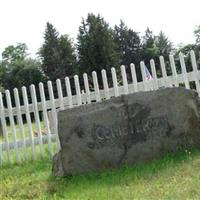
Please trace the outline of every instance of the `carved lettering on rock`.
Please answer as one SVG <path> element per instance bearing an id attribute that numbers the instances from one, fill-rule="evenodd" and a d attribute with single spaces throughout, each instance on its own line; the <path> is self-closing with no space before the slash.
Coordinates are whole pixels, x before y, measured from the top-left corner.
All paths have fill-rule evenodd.
<path id="1" fill-rule="evenodd" d="M 105 125 L 101 124 L 95 125 L 94 130 L 92 133 L 92 138 L 93 136 L 95 146 L 98 147 L 103 146 L 107 144 L 112 144 L 116 143 L 119 138 L 132 135 L 143 135 L 144 139 L 147 137 L 152 137 L 155 135 L 159 135 L 159 136 L 168 134 L 169 133 L 171 129 L 169 124 L 168 124 L 167 120 L 163 115 L 162 117 L 139 120 L 134 120 L 133 122 L 123 126 L 117 126 Z"/>

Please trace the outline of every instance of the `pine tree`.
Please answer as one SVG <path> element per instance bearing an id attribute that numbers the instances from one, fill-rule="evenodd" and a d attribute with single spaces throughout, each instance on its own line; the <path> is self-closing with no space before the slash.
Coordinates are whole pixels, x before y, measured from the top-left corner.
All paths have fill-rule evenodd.
<path id="1" fill-rule="evenodd" d="M 197 60 L 198 65 L 200 66 L 200 25 L 196 27 L 194 31 L 194 33 L 196 41 L 195 48 L 195 52 Z"/>
<path id="2" fill-rule="evenodd" d="M 115 34 L 115 38 L 119 48 L 119 50 L 121 57 L 120 64 L 126 65 L 129 66 L 131 62 L 137 65 L 141 60 L 141 43 L 140 38 L 137 32 L 135 32 L 131 29 L 130 29 L 125 25 L 123 21 L 120 21 L 120 22 L 119 26 L 115 26 L 114 32 Z"/>
<path id="3" fill-rule="evenodd" d="M 142 47 L 143 51 L 143 60 L 147 63 L 149 63 L 150 59 L 156 58 L 157 57 L 159 53 L 159 49 L 156 47 L 155 40 L 155 36 L 154 36 L 152 31 L 148 28 L 147 28 L 145 32 L 145 35 L 143 37 L 143 43 Z"/>
<path id="4" fill-rule="evenodd" d="M 196 27 L 194 31 L 194 33 L 196 41 L 196 45 L 200 45 L 200 25 Z"/>
<path id="5" fill-rule="evenodd" d="M 87 19 L 83 19 L 80 27 L 79 28 L 78 41 L 77 50 L 78 48 L 79 60 L 80 68 L 81 72 L 85 72 L 90 73 L 94 70 L 99 74 L 101 69 L 105 69 L 109 70 L 112 67 L 117 67 L 118 65 L 119 56 L 116 51 L 117 46 L 114 40 L 113 32 L 109 26 L 105 21 L 100 15 L 95 16 L 94 14 L 88 14 Z"/>
<path id="6" fill-rule="evenodd" d="M 155 42 L 156 46 L 158 48 L 158 52 L 160 56 L 161 55 L 165 57 L 163 58 L 168 58 L 169 55 L 172 50 L 172 44 L 166 36 L 163 31 L 160 31 L 159 35 L 156 38 Z"/>
<path id="7" fill-rule="evenodd" d="M 44 43 L 41 48 L 39 53 L 42 60 L 42 67 L 44 71 L 44 72 L 49 78 L 49 79 L 54 81 L 58 78 L 64 78 L 65 76 L 69 76 L 74 74 L 75 72 L 76 62 L 76 58 L 74 53 L 74 49 L 72 45 L 72 42 L 67 35 L 61 35 L 59 38 L 59 34 L 58 32 L 53 26 L 53 25 L 48 22 L 46 26 L 46 28 L 44 36 Z"/>
<path id="8" fill-rule="evenodd" d="M 159 35 L 155 37 L 155 42 L 156 46 L 158 49 L 158 56 L 163 56 L 165 60 L 165 63 L 167 74 L 171 74 L 172 72 L 171 73 L 171 68 L 169 60 L 169 55 L 172 51 L 173 50 L 172 48 L 172 44 L 168 38 L 164 33 L 163 31 L 160 31 Z"/>

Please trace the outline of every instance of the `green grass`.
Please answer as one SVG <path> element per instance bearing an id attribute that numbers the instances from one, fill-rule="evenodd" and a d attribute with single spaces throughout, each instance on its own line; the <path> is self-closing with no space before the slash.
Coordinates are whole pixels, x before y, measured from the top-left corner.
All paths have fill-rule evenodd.
<path id="1" fill-rule="evenodd" d="M 91 173 L 83 175 L 77 175 L 72 177 L 56 178 L 51 175 L 51 161 L 47 157 L 42 161 L 28 162 L 21 165 L 14 165 L 10 166 L 6 165 L 0 168 L 0 199 L 64 199 L 97 200 L 112 199 L 116 200 L 129 199 L 182 199 L 200 199 L 200 150 L 193 150 L 192 152 L 184 151 L 180 151 L 175 154 L 170 154 L 159 160 L 155 160 L 150 163 L 137 165 L 130 167 L 124 167 L 117 169 L 100 173 Z"/>

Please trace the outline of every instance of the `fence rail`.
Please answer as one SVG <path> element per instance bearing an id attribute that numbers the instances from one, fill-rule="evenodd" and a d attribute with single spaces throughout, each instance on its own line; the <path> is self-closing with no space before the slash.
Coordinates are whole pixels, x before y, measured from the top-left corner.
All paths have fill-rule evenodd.
<path id="1" fill-rule="evenodd" d="M 39 94 L 36 95 L 35 85 L 30 85 L 31 102 L 29 102 L 26 87 L 22 87 L 21 91 L 22 93 L 23 105 L 20 104 L 19 94 L 19 90 L 16 88 L 12 91 L 5 90 L 6 107 L 3 102 L 2 94 L 0 92 L 0 115 L 3 135 L 0 138 L 0 165 L 7 162 L 11 163 L 15 162 L 20 163 L 28 159 L 30 155 L 33 160 L 35 160 L 38 152 L 43 159 L 46 150 L 46 148 L 51 158 L 55 152 L 60 148 L 60 144 L 57 131 L 57 109 L 61 109 L 70 108 L 74 106 L 79 106 L 86 103 L 97 102 L 124 94 L 127 94 L 142 91 L 156 90 L 162 87 L 184 86 L 185 88 L 190 89 L 191 82 L 195 88 L 200 97 L 200 71 L 197 66 L 195 55 L 193 51 L 190 51 L 190 56 L 192 67 L 192 71 L 187 73 L 186 65 L 184 59 L 184 55 L 180 52 L 179 58 L 181 69 L 181 73 L 177 73 L 177 69 L 173 55 L 169 55 L 169 58 L 172 75 L 168 76 L 166 70 L 165 62 L 162 56 L 159 57 L 160 69 L 162 73 L 162 77 L 158 78 L 154 60 L 150 60 L 150 64 L 152 79 L 147 78 L 145 63 L 141 61 L 140 65 L 142 81 L 138 82 L 134 63 L 130 65 L 130 75 L 132 79 L 131 83 L 128 82 L 126 68 L 122 65 L 120 69 L 121 73 L 121 79 L 118 78 L 115 68 L 111 68 L 111 76 L 113 84 L 113 87 L 109 88 L 106 70 L 101 71 L 103 89 L 99 89 L 98 77 L 96 71 L 92 72 L 93 88 L 92 92 L 89 87 L 88 77 L 86 73 L 83 74 L 84 93 L 81 92 L 79 78 L 76 74 L 74 77 L 75 88 L 76 94 L 72 95 L 72 91 L 69 78 L 65 77 L 65 88 L 67 96 L 63 96 L 63 90 L 60 78 L 56 80 L 56 85 L 58 98 L 55 97 L 51 80 L 47 82 L 49 100 L 46 100 L 43 83 L 39 83 Z M 11 92 L 14 96 L 15 106 L 13 107 L 11 100 Z M 36 96 L 39 95 L 41 100 L 38 103 Z M 23 115 L 25 115 L 26 123 L 24 121 Z M 50 121 L 49 112 L 51 112 L 51 119 Z M 13 162 L 13 154 L 15 158 Z M 119 80 L 121 83 L 119 86 Z"/>

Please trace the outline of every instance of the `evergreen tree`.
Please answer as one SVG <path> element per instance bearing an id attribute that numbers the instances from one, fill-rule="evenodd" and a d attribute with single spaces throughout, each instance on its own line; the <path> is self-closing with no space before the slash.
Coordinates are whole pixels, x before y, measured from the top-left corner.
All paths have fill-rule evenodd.
<path id="1" fill-rule="evenodd" d="M 172 48 L 172 44 L 166 36 L 163 31 L 160 31 L 159 35 L 155 37 L 155 44 L 158 50 L 158 57 L 161 56 L 163 56 L 165 60 L 165 63 L 167 74 L 171 74 L 172 72 L 171 73 L 171 68 L 169 60 L 169 55 L 172 51 L 173 50 Z"/>
<path id="2" fill-rule="evenodd" d="M 200 24 L 199 27 L 198 25 L 194 31 L 195 38 L 196 40 L 196 45 L 200 45 Z"/>
<path id="3" fill-rule="evenodd" d="M 143 43 L 142 47 L 143 51 L 143 56 L 142 56 L 144 61 L 147 63 L 149 63 L 150 59 L 153 59 L 157 57 L 159 53 L 159 50 L 157 46 L 156 48 L 155 37 L 152 32 L 148 27 L 145 32 L 145 35 L 143 37 Z"/>
<path id="4" fill-rule="evenodd" d="M 120 64 L 126 65 L 129 66 L 131 62 L 137 65 L 141 60 L 141 43 L 140 38 L 137 32 L 135 32 L 131 29 L 128 28 L 123 21 L 120 21 L 120 22 L 119 26 L 115 26 L 114 32 L 115 34 L 115 38 L 118 45 L 121 58 L 120 60 Z"/>
<path id="5" fill-rule="evenodd" d="M 72 44 L 72 40 L 70 39 L 69 39 L 68 35 L 61 35 L 59 39 L 59 43 L 60 49 L 59 47 L 60 53 L 60 66 L 61 66 L 58 72 L 59 73 L 60 73 L 59 77 L 62 78 L 66 77 L 67 74 L 67 76 L 76 75 L 74 74 L 78 73 L 78 66 L 76 60 L 75 49 Z"/>
<path id="6" fill-rule="evenodd" d="M 39 53 L 42 61 L 42 67 L 44 71 L 45 74 L 53 81 L 54 81 L 58 78 L 64 78 L 65 76 L 69 76 L 74 74 L 75 72 L 76 62 L 76 58 L 74 53 L 74 49 L 72 45 L 72 42 L 67 35 L 61 35 L 59 38 L 59 34 L 58 32 L 53 26 L 53 25 L 48 22 L 46 26 L 46 28 L 44 36 L 44 43 L 41 48 Z"/>
<path id="7" fill-rule="evenodd" d="M 99 74 L 102 68 L 109 70 L 112 67 L 116 67 L 120 64 L 118 64 L 119 56 L 116 51 L 117 46 L 114 40 L 113 32 L 109 26 L 105 21 L 100 15 L 95 16 L 94 14 L 88 14 L 87 19 L 83 19 L 79 28 L 78 41 L 77 49 L 78 49 L 80 69 L 81 72 L 85 72 L 90 73 L 94 70 Z"/>
<path id="8" fill-rule="evenodd" d="M 151 30 L 147 27 L 147 28 L 144 35 L 142 39 L 143 39 L 142 44 L 142 56 L 141 56 L 143 61 L 144 61 L 146 66 L 149 70 L 150 72 L 150 60 L 153 59 L 154 59 L 156 66 L 157 70 L 159 69 L 158 67 L 159 61 L 158 56 L 159 58 L 159 50 L 157 46 L 156 47 L 156 42 L 155 40 L 156 38 Z M 158 74 L 159 76 L 161 72 L 159 70 Z"/>
<path id="9" fill-rule="evenodd" d="M 194 48 L 196 56 L 197 60 L 197 62 L 200 68 L 200 24 L 199 27 L 198 25 L 194 31 L 195 39 L 196 39 L 195 50 Z"/>
<path id="10" fill-rule="evenodd" d="M 164 56 L 164 58 L 168 58 L 169 55 L 172 50 L 172 44 L 169 40 L 168 37 L 166 37 L 163 31 L 160 31 L 159 35 L 156 37 L 156 41 L 155 42 L 156 46 L 158 49 L 158 54 Z"/>

